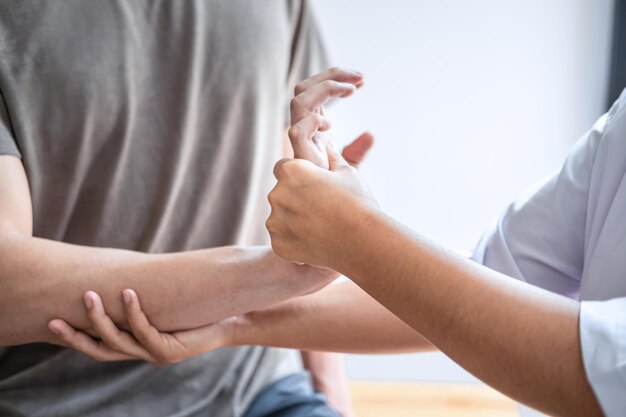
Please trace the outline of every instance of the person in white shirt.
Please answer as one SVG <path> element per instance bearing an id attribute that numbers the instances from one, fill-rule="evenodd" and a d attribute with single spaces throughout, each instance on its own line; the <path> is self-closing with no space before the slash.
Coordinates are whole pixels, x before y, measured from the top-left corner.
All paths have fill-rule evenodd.
<path id="1" fill-rule="evenodd" d="M 561 168 L 529 194 L 511 205 L 482 239 L 470 261 L 395 222 L 381 211 L 356 170 L 328 142 L 322 133 L 329 125 L 320 108 L 342 82 L 338 74 L 322 73 L 300 84 L 299 94 L 293 99 L 291 139 L 295 147 L 308 148 L 308 160 L 297 159 L 281 160 L 274 169 L 278 182 L 269 197 L 273 212 L 267 222 L 274 250 L 287 260 L 334 269 L 350 278 L 351 282 L 331 285 L 318 292 L 208 326 L 174 334 L 160 333 L 142 312 L 135 292 L 126 289 L 126 314 L 135 339 L 129 338 L 110 323 L 95 292 L 88 294 L 98 305 L 89 315 L 102 343 L 58 320 L 49 323 L 61 335 L 59 341 L 93 356 L 108 348 L 131 354 L 138 346 L 164 362 L 174 362 L 223 346 L 252 344 L 359 353 L 401 352 L 440 349 L 472 374 L 507 395 L 538 410 L 557 416 L 626 416 L 626 388 L 626 92 L 575 145 Z"/>

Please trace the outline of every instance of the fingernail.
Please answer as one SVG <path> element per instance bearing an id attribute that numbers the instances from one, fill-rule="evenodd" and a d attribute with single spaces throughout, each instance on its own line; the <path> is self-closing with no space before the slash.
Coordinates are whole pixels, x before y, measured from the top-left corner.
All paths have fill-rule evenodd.
<path id="1" fill-rule="evenodd" d="M 131 302 L 131 295 L 129 290 L 124 290 L 122 296 L 123 294 L 123 299 L 126 304 L 130 304 Z"/>
<path id="2" fill-rule="evenodd" d="M 345 89 L 348 89 L 353 90 L 355 87 L 354 83 L 349 82 L 345 81 L 346 82 L 339 82 L 339 85 Z"/>
<path id="3" fill-rule="evenodd" d="M 84 302 L 86 306 L 87 309 L 91 309 L 93 306 L 93 301 L 90 295 L 91 294 L 86 294 L 84 298 Z"/>
<path id="4" fill-rule="evenodd" d="M 58 328 L 54 327 L 49 327 L 50 331 L 54 333 L 55 335 L 60 336 L 61 336 L 62 332 Z"/>

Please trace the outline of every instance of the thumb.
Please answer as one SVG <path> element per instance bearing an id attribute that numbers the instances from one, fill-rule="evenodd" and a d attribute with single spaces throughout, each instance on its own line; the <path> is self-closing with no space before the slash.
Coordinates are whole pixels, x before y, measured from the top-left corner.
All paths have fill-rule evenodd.
<path id="1" fill-rule="evenodd" d="M 349 164 L 339 152 L 336 143 L 332 142 L 326 146 L 329 164 L 329 171 L 335 171 L 339 168 L 343 166 L 348 166 Z"/>

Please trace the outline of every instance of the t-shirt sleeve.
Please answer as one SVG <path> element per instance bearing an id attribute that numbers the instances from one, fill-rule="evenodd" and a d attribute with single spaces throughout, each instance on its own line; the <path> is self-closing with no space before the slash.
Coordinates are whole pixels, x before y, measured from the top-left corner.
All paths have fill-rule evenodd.
<path id="1" fill-rule="evenodd" d="M 473 259 L 495 270 L 551 291 L 571 297 L 578 296 L 583 266 L 586 216 L 590 178 L 596 152 L 606 121 L 606 114 L 594 126 L 591 130 L 578 141 L 568 155 L 562 168 L 551 176 L 527 196 L 510 205 L 505 212 L 483 237 L 474 252 Z"/>
<path id="2" fill-rule="evenodd" d="M 580 340 L 585 371 L 592 388 L 606 416 L 611 417 L 623 416 L 626 409 L 626 349 L 626 297 L 613 299 L 608 301 L 585 301 L 581 303 L 579 324 L 580 332 Z"/>
<path id="3" fill-rule="evenodd" d="M 289 99 L 291 98 L 294 87 L 299 82 L 329 67 L 329 61 L 325 45 L 310 4 L 307 0 L 301 1 L 290 1 L 289 6 L 292 8 L 291 13 L 292 43 L 290 60 L 287 83 L 290 92 Z"/>
<path id="4" fill-rule="evenodd" d="M 8 112 L 5 103 L 3 96 L 0 93 L 0 154 L 8 154 L 17 156 L 21 158 L 21 154 L 15 140 L 12 130 Z"/>

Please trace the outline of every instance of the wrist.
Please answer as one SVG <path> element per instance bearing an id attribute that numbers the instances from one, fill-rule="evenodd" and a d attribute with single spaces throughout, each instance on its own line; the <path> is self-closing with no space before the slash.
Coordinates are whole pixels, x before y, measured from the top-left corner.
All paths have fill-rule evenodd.
<path id="1" fill-rule="evenodd" d="M 289 292 L 295 296 L 304 295 L 322 288 L 337 278 L 339 274 L 332 270 L 298 264 L 285 260 L 274 253 L 271 248 L 267 248 L 266 261 L 272 270 L 276 271 L 277 284 L 282 289 L 289 288 Z"/>
<path id="2" fill-rule="evenodd" d="M 224 330 L 225 347 L 232 346 L 261 345 L 261 341 L 255 338 L 254 334 L 255 330 L 252 317 L 255 312 L 249 312 L 227 319 L 227 323 Z"/>
<path id="3" fill-rule="evenodd" d="M 315 310 L 315 297 L 305 296 L 296 297 L 260 310 L 251 311 L 229 319 L 228 329 L 225 336 L 229 346 L 257 345 L 290 348 L 297 348 L 291 330 L 294 324 L 311 315 Z"/>
<path id="4" fill-rule="evenodd" d="M 340 220 L 344 227 L 339 232 L 333 240 L 336 243 L 329 254 L 330 258 L 328 263 L 329 267 L 347 276 L 359 265 L 362 264 L 363 252 L 362 246 L 374 240 L 378 234 L 373 230 L 384 221 L 385 216 L 378 206 L 374 204 L 365 203 L 358 201 L 343 212 L 348 213 Z"/>
<path id="5" fill-rule="evenodd" d="M 253 343 L 248 342 L 248 337 L 247 333 L 248 329 L 244 322 L 244 318 L 245 314 L 242 315 L 230 317 L 216 324 L 221 327 L 220 332 L 221 337 L 220 344 L 221 347 L 227 347 L 248 345 Z"/>

